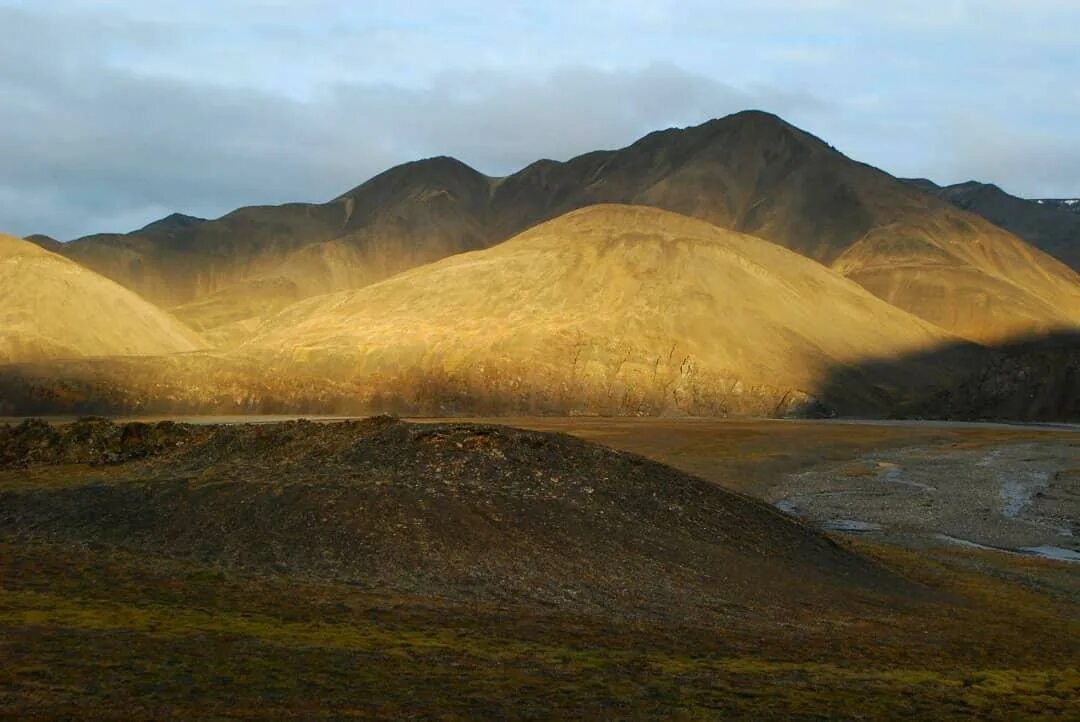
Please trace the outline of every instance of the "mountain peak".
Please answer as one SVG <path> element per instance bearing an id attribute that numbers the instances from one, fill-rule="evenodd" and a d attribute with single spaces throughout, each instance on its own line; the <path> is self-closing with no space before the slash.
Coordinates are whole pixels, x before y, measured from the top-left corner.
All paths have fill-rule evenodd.
<path id="1" fill-rule="evenodd" d="M 207 220 L 202 218 L 175 212 L 152 222 L 135 231 L 138 233 L 152 231 L 160 231 L 167 232 L 179 230 L 203 223 Z"/>
<path id="2" fill-rule="evenodd" d="M 753 132 L 772 132 L 789 131 L 802 132 L 799 128 L 774 113 L 755 109 L 748 109 L 710 120 L 688 130 L 700 129 L 718 131 L 730 131 L 734 129 Z"/>
<path id="3" fill-rule="evenodd" d="M 755 146 L 769 146 L 784 141 L 807 147 L 813 147 L 835 151 L 835 147 L 809 132 L 768 111 L 749 109 L 707 121 L 698 126 L 685 129 L 689 132 L 697 134 L 705 133 L 710 137 L 728 136 L 737 138 L 737 143 Z"/>
<path id="4" fill-rule="evenodd" d="M 489 180 L 486 176 L 467 164 L 451 156 L 439 155 L 397 165 L 371 178 L 334 199 L 339 200 L 357 196 L 361 191 L 380 186 L 398 187 L 402 184 L 415 185 L 450 185 L 466 181 Z"/>
<path id="5" fill-rule="evenodd" d="M 986 201 L 1000 202 L 1008 200 L 1018 201 L 1021 200 L 1011 195 L 995 184 L 971 180 L 959 183 L 941 188 L 939 192 L 943 196 L 961 207 L 968 207 L 976 197 Z"/>
<path id="6" fill-rule="evenodd" d="M 63 247 L 63 243 L 55 238 L 44 234 L 32 234 L 25 237 L 24 240 L 31 242 L 44 249 L 53 252 L 59 252 Z"/>
<path id="7" fill-rule="evenodd" d="M 951 189 L 967 191 L 994 190 L 1000 192 L 1005 192 L 999 187 L 992 183 L 986 183 L 971 179 L 967 181 L 947 186 L 946 189 Z"/>
<path id="8" fill-rule="evenodd" d="M 746 109 L 723 117 L 717 120 L 733 123 L 788 127 L 795 127 L 779 116 L 770 112 L 758 109 Z"/>
<path id="9" fill-rule="evenodd" d="M 897 179 L 909 185 L 934 194 L 943 188 L 929 178 L 900 178 Z"/>

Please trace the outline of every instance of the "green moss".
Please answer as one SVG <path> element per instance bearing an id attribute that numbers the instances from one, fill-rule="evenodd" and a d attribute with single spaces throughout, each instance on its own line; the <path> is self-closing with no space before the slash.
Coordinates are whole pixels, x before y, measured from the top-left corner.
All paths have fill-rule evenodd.
<path id="1" fill-rule="evenodd" d="M 232 574 L 213 568 L 108 551 L 35 544 L 0 544 L 0 716 L 80 717 L 317 718 L 547 719 L 610 718 L 706 720 L 740 718 L 944 718 L 962 716 L 1006 719 L 1080 715 L 1080 660 L 1075 623 L 1041 596 L 998 579 L 961 573 L 903 552 L 861 547 L 946 595 L 902 613 L 839 610 L 826 619 L 746 620 L 728 629 L 682 630 L 562 616 L 529 608 L 497 607 L 367 593 L 323 582 Z"/>
<path id="2" fill-rule="evenodd" d="M 152 696 L 178 708 L 203 706 L 216 690 L 239 690 L 267 701 L 266 713 L 295 702 L 313 688 L 333 697 L 351 689 L 376 694 L 390 714 L 404 710 L 411 700 L 439 713 L 469 715 L 475 709 L 489 709 L 494 717 L 506 712 L 507 699 L 520 699 L 545 711 L 568 711 L 585 702 L 593 711 L 633 709 L 658 717 L 682 709 L 684 719 L 709 719 L 730 711 L 788 715 L 816 709 L 841 714 L 870 709 L 876 714 L 897 714 L 912 706 L 927 713 L 945 704 L 991 713 L 1004 701 L 1017 713 L 1076 709 L 1080 672 L 1076 668 L 1045 670 L 988 669 L 965 673 L 904 669 L 857 670 L 826 663 L 776 662 L 758 658 L 697 657 L 658 650 L 573 649 L 559 643 L 561 630 L 553 629 L 550 644 L 445 629 L 433 619 L 424 627 L 397 630 L 374 623 L 288 622 L 268 616 L 172 607 L 160 604 L 130 605 L 29 592 L 0 593 L 0 624 L 8 640 L 23 638 L 31 643 L 7 658 L 15 663 L 8 670 L 15 699 L 44 683 L 60 696 L 89 700 L 104 713 L 111 698 Z M 238 647 L 255 652 L 236 658 Z M 48 642 L 63 639 L 62 649 Z M 309 665 L 300 674 L 297 663 Z"/>

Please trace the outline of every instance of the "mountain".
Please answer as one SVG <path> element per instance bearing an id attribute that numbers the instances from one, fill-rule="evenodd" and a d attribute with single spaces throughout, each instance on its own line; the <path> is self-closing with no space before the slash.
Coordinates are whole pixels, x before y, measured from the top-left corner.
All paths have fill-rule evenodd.
<path id="1" fill-rule="evenodd" d="M 1024 239 L 1033 246 L 1060 260 L 1074 270 L 1080 271 L 1080 203 L 1074 200 L 1026 200 L 1007 193 L 996 185 L 971 181 L 942 187 L 933 184 L 920 186 L 962 209 L 976 214 Z"/>
<path id="2" fill-rule="evenodd" d="M 63 249 L 63 242 L 44 234 L 33 234 L 22 239 L 35 244 L 48 251 L 56 253 Z"/>
<path id="3" fill-rule="evenodd" d="M 1037 204 L 1068 211 L 1074 214 L 1080 214 L 1080 199 L 1076 198 L 1062 199 L 1056 199 L 1043 198 L 1032 200 Z"/>
<path id="4" fill-rule="evenodd" d="M 172 213 L 170 215 L 147 224 L 136 232 L 140 233 L 163 232 L 167 233 L 172 232 L 178 232 L 205 223 L 207 219 L 201 218 L 180 213 Z"/>
<path id="5" fill-rule="evenodd" d="M 241 208 L 215 221 L 187 218 L 179 224 L 175 215 L 128 234 L 101 234 L 78 239 L 65 245 L 64 254 L 132 289 L 162 307 L 170 309 L 192 327 L 228 345 L 244 336 L 256 322 L 298 299 L 330 291 L 363 286 L 403 270 L 465 250 L 484 247 L 496 241 L 476 216 L 488 200 L 488 178 L 449 158 L 436 158 L 393 168 L 329 203 Z"/>
<path id="6" fill-rule="evenodd" d="M 959 357 L 955 354 L 959 349 L 946 345 L 900 357 L 868 359 L 859 364 L 860 373 L 871 378 L 903 375 L 916 368 L 958 367 L 967 369 L 936 389 L 921 395 L 896 395 L 890 404 L 890 413 L 906 418 L 999 419 L 1075 422 L 1080 416 L 1080 331 L 1067 331 L 1058 333 L 1019 338 L 973 353 L 965 348 Z M 821 382 L 819 394 L 825 399 L 844 393 L 850 383 L 849 374 L 842 373 Z"/>
<path id="7" fill-rule="evenodd" d="M 566 214 L 486 250 L 456 255 L 358 290 L 320 296 L 294 304 L 263 325 L 239 353 L 256 356 L 266 368 L 300 369 L 329 378 L 354 378 L 370 399 L 395 400 L 412 413 L 447 413 L 456 410 L 526 411 L 772 415 L 810 410 L 817 381 L 832 367 L 850 365 L 864 358 L 905 353 L 955 340 L 936 327 L 885 303 L 824 266 L 771 243 L 678 214 L 642 206 L 596 205 Z M 851 396 L 871 385 L 853 379 Z M 916 383 L 910 375 L 893 383 Z"/>
<path id="8" fill-rule="evenodd" d="M 834 268 L 884 299 L 950 331 L 978 341 L 996 341 L 1018 333 L 1074 325 L 1080 321 L 1080 276 L 976 215 L 963 213 L 872 167 L 856 163 L 818 139 L 769 114 L 751 111 L 737 114 L 688 129 L 657 132 L 618 152 L 589 154 L 562 164 L 539 163 L 501 182 L 496 191 L 496 206 L 513 209 L 524 207 L 539 187 L 553 203 L 541 211 L 555 213 L 592 202 L 618 201 L 662 207 L 773 241 Z"/>
<path id="9" fill-rule="evenodd" d="M 68 259 L 45 250 L 35 243 L 0 234 L 0 362 L 27 361 L 67 357 L 164 354 L 192 351 L 202 346 L 199 337 L 183 324 L 130 291 Z"/>
<path id="10" fill-rule="evenodd" d="M 817 138 L 769 114 L 750 110 L 693 127 L 655 132 L 620 150 L 591 152 L 566 162 L 541 160 L 506 178 L 490 178 L 449 157 L 432 158 L 393 168 L 327 203 L 242 208 L 219 219 L 176 228 L 152 228 L 125 235 L 90 236 L 65 245 L 64 253 L 176 313 L 195 328 L 220 337 L 225 345 L 242 340 L 260 321 L 299 298 L 365 286 L 412 267 L 456 253 L 492 246 L 535 224 L 594 203 L 626 203 L 652 206 L 696 217 L 719 226 L 765 238 L 834 268 L 891 303 L 966 338 L 992 342 L 1021 333 L 1075 325 L 1080 317 L 1080 280 L 1074 272 L 998 227 L 869 166 L 854 162 Z"/>
<path id="11" fill-rule="evenodd" d="M 242 279 L 172 309 L 178 317 L 230 347 L 250 333 L 252 319 L 261 320 L 296 300 L 331 291 L 362 287 L 397 273 L 459 252 L 486 247 L 495 240 L 481 221 L 489 198 L 488 179 L 459 162 L 446 158 L 437 158 L 393 168 L 320 208 L 327 226 L 312 230 L 313 243 L 291 243 L 287 252 L 271 254 L 270 271 L 249 273 L 241 270 Z M 265 210 L 284 227 L 293 222 L 288 218 L 297 211 L 292 206 Z M 275 233 L 272 227 L 257 229 L 256 234 Z M 176 284 L 188 283 L 181 275 Z"/>
<path id="12" fill-rule="evenodd" d="M 306 204 L 290 204 L 284 206 L 242 208 L 212 222 L 177 223 L 166 218 L 128 234 L 97 234 L 72 241 L 64 245 L 64 255 L 120 283 L 161 307 L 170 308 L 274 269 L 293 251 L 309 244 L 334 237 L 340 228 L 340 209 Z"/>

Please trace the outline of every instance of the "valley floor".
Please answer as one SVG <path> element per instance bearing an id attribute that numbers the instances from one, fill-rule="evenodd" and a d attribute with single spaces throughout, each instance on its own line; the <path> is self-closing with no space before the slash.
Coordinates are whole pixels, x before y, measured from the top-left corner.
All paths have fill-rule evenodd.
<path id="1" fill-rule="evenodd" d="M 489 419 L 488 421 L 573 435 L 641 454 L 774 504 L 929 590 L 927 597 L 900 608 L 867 598 L 854 607 L 771 616 L 733 609 L 731 625 L 707 629 L 569 615 L 552 608 L 388 595 L 297 575 L 248 574 L 190 561 L 154 558 L 110 547 L 45 540 L 0 545 L 0 717 L 23 719 L 297 718 L 448 719 L 879 719 L 883 718 L 1074 719 L 1080 716 L 1080 567 L 1067 552 L 1077 552 L 1080 436 L 1068 429 L 963 425 L 582 418 Z M 1040 556 L 1031 549 L 1062 549 Z M 33 483 L 57 483 L 47 474 Z"/>

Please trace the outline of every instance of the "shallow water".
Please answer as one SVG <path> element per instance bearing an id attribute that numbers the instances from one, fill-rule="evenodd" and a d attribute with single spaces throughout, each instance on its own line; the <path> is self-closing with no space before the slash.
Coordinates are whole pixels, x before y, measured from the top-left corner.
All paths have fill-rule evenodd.
<path id="1" fill-rule="evenodd" d="M 1043 545 L 1014 549 L 984 545 L 973 541 L 945 534 L 934 534 L 937 539 L 964 547 L 1009 554 L 1032 556 L 1058 561 L 1075 563 L 1080 561 L 1080 553 L 1074 550 L 1048 545 Z"/>
<path id="2" fill-rule="evenodd" d="M 774 507 L 783 512 L 783 513 L 798 517 L 802 516 L 801 515 L 796 504 L 792 498 L 785 498 L 774 502 Z"/>
<path id="3" fill-rule="evenodd" d="M 1070 549 L 1048 545 L 1042 545 L 1033 547 L 1025 547 L 1020 551 L 1049 559 L 1068 562 L 1080 562 L 1080 552 Z"/>
<path id="4" fill-rule="evenodd" d="M 883 530 L 883 526 L 877 523 L 848 519 L 832 519 L 822 523 L 822 529 L 847 533 L 861 534 Z"/>
<path id="5" fill-rule="evenodd" d="M 1006 518 L 1016 519 L 1031 502 L 1037 490 L 1048 487 L 1050 475 L 1046 472 L 1020 472 L 1020 478 L 1008 479 L 1001 482 L 1000 495 L 1003 501 L 1002 513 Z"/>
<path id="6" fill-rule="evenodd" d="M 985 545 L 969 540 L 942 533 L 934 534 L 934 538 L 957 545 L 981 550 L 1008 553 L 1015 553 L 1008 549 Z"/>

